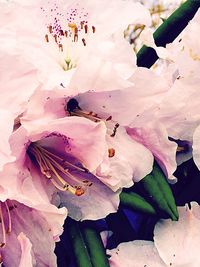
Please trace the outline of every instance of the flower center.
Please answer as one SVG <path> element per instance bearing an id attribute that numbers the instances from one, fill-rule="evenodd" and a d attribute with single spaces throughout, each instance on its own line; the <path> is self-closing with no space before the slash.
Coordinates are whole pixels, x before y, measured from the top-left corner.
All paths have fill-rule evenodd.
<path id="1" fill-rule="evenodd" d="M 119 123 L 112 121 L 112 116 L 107 117 L 109 118 L 104 119 L 98 116 L 98 114 L 97 114 L 92 111 L 85 111 L 81 109 L 77 100 L 73 98 L 71 98 L 67 103 L 65 107 L 65 109 L 69 114 L 71 116 L 77 116 L 86 118 L 94 122 L 98 122 L 102 121 L 106 123 L 110 122 L 112 125 L 112 127 L 107 127 L 108 130 L 111 130 L 108 128 L 112 128 L 111 132 L 107 134 L 109 134 L 112 138 L 113 137 L 116 135 L 117 129 L 120 126 Z M 114 127 L 113 125 L 114 123 Z"/>
<path id="2" fill-rule="evenodd" d="M 96 30 L 95 26 L 89 24 L 89 14 L 84 7 L 81 7 L 78 3 L 70 8 L 67 9 L 66 12 L 61 11 L 61 9 L 56 2 L 53 6 L 41 7 L 41 9 L 45 16 L 47 31 L 45 35 L 45 39 L 47 43 L 55 43 L 64 60 L 62 64 L 63 69 L 67 71 L 72 68 L 76 67 L 77 61 L 77 51 L 78 47 L 84 47 L 87 45 L 88 37 L 90 33 L 94 34 Z"/>
<path id="3" fill-rule="evenodd" d="M 73 163 L 69 161 L 64 157 L 59 156 L 52 152 L 47 148 L 42 146 L 36 142 L 32 142 L 28 148 L 28 154 L 32 160 L 34 156 L 34 159 L 39 166 L 41 172 L 46 178 L 50 180 L 53 185 L 60 191 L 68 191 L 73 194 L 80 196 L 85 193 L 86 187 L 93 185 L 87 179 L 82 181 L 73 174 L 72 175 L 73 171 L 77 171 L 80 173 L 88 173 L 88 170 L 82 166 L 80 167 Z"/>
<path id="4" fill-rule="evenodd" d="M 109 118 L 104 119 L 99 116 L 95 112 L 91 111 L 85 111 L 81 109 L 78 102 L 75 98 L 71 98 L 67 103 L 65 107 L 65 109 L 69 114 L 70 116 L 74 116 L 83 117 L 88 119 L 94 122 L 99 122 L 103 121 L 106 124 L 107 128 L 107 135 L 111 137 L 115 137 L 117 130 L 120 125 L 112 120 L 112 116 L 107 117 Z M 114 156 L 115 154 L 115 149 L 113 148 L 108 148 L 108 155 L 110 158 Z"/>

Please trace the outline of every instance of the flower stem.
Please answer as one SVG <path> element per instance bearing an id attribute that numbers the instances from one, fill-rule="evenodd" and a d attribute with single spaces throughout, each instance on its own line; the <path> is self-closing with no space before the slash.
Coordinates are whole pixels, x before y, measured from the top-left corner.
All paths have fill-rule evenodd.
<path id="1" fill-rule="evenodd" d="M 158 28 L 154 33 L 153 35 L 156 45 L 164 47 L 169 43 L 173 42 L 176 38 L 183 30 L 188 24 L 189 22 L 194 16 L 200 6 L 200 0 L 188 0 L 184 3 L 169 16 L 169 18 L 164 21 Z M 144 45 L 139 51 L 137 54 L 137 65 L 140 67 L 145 67 L 149 68 L 157 61 L 158 57 L 156 51 L 152 48 Z"/>

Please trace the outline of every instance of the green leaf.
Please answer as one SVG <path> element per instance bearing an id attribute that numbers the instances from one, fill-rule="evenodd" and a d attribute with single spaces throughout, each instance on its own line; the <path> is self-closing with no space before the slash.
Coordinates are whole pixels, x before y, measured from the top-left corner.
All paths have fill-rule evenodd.
<path id="1" fill-rule="evenodd" d="M 85 243 L 89 253 L 92 264 L 93 267 L 110 267 L 102 241 L 99 233 L 95 228 L 92 221 L 85 221 L 81 223 L 81 231 L 83 235 Z"/>
<path id="2" fill-rule="evenodd" d="M 178 213 L 175 201 L 172 192 L 166 179 L 163 173 L 159 167 L 155 163 L 152 173 L 148 175 L 143 179 L 140 182 L 145 190 L 151 198 L 152 200 L 160 210 L 165 212 L 166 213 L 170 216 L 172 220 L 178 220 Z"/>
<path id="3" fill-rule="evenodd" d="M 142 197 L 136 193 L 132 192 L 127 193 L 123 192 L 120 195 L 120 203 L 121 205 L 134 210 L 140 211 L 144 213 L 155 215 L 156 213 L 156 211 L 153 206 L 149 203 Z"/>
<path id="4" fill-rule="evenodd" d="M 194 16 L 200 6 L 200 1 L 198 0 L 187 0 L 186 2 L 182 4 L 179 8 L 174 11 L 170 17 L 163 22 L 153 34 L 156 45 L 164 47 L 169 43 L 173 42 L 176 38 L 183 30 L 188 24 L 188 23 Z M 152 48 L 148 47 L 144 45 L 139 51 L 137 54 L 137 65 L 141 67 L 145 67 L 149 68 L 157 61 L 158 57 L 155 50 Z"/>
<path id="5" fill-rule="evenodd" d="M 82 234 L 80 230 L 78 222 L 71 220 L 73 219 L 68 218 L 67 221 L 67 231 L 72 248 L 72 249 L 74 256 L 75 262 L 77 267 L 93 267 L 92 263 L 90 259 L 89 254 L 84 241 L 83 238 Z"/>

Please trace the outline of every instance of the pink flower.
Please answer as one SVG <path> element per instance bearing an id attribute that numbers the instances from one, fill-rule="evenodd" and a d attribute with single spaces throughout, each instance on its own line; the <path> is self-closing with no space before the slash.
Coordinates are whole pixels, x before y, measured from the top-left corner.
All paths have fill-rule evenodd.
<path id="1" fill-rule="evenodd" d="M 166 267 L 170 266 L 179 267 L 198 267 L 200 263 L 199 249 L 200 235 L 200 209 L 198 203 L 192 202 L 190 210 L 187 206 L 178 208 L 179 212 L 179 221 L 175 222 L 170 220 L 161 220 L 156 224 L 154 232 L 154 242 L 148 241 L 135 241 L 121 244 L 115 249 L 107 252 L 111 255 L 110 262 L 111 267 L 119 267 L 123 266 L 132 267 L 141 267 L 145 266 L 152 267 Z"/>
<path id="2" fill-rule="evenodd" d="M 93 86 L 109 79 L 111 74 L 116 84 L 122 84 L 131 74 L 135 66 L 134 61 L 135 61 L 131 46 L 124 39 L 123 32 L 129 23 L 142 23 L 148 25 L 151 23 L 150 15 L 147 9 L 139 3 L 125 2 L 120 0 L 116 1 L 104 1 L 97 0 L 92 2 L 87 0 L 81 1 L 61 1 L 58 3 L 52 0 L 47 2 L 42 0 L 37 2 L 31 1 L 27 2 L 14 1 L 7 5 L 2 3 L 2 21 L 0 25 L 2 29 L 2 39 L 9 36 L 9 46 L 11 51 L 15 50 L 20 51 L 24 58 L 32 63 L 39 71 L 40 75 L 39 77 L 44 89 L 50 89 L 58 85 L 67 86 L 69 83 L 72 90 L 84 90 L 84 81 L 80 87 L 79 79 L 85 79 L 85 83 L 89 78 Z M 109 71 L 110 75 L 104 75 Z M 113 86 L 110 82 L 108 85 Z"/>
<path id="3" fill-rule="evenodd" d="M 106 186 L 99 181 L 94 172 L 101 163 L 105 154 L 108 153 L 105 141 L 105 135 L 106 129 L 103 123 L 95 123 L 82 118 L 69 117 L 52 120 L 45 120 L 45 117 L 37 120 L 24 123 L 10 136 L 10 144 L 12 153 L 16 158 L 15 163 L 11 163 L 4 166 L 4 170 L 1 176 L 1 185 L 8 190 L 11 195 L 20 194 L 23 202 L 32 207 L 39 207 L 40 210 L 45 211 L 45 207 L 51 203 L 58 205 L 61 203 L 68 208 L 70 216 L 79 220 L 85 218 L 92 219 L 104 217 L 111 212 L 116 211 L 119 203 L 119 193 L 114 193 Z M 9 173 L 10 178 L 5 180 Z M 103 203 L 100 208 L 99 203 Z"/>
<path id="4" fill-rule="evenodd" d="M 0 246 L 0 264 L 9 267 L 15 267 L 50 266 L 57 266 L 56 261 L 56 257 L 54 253 L 55 245 L 54 235 L 52 227 L 53 218 L 58 216 L 60 223 L 61 221 L 60 228 L 61 228 L 66 215 L 66 213 L 61 212 L 57 209 L 52 213 L 47 211 L 46 217 L 42 212 L 25 205 L 14 199 L 8 199 L 6 194 L 1 187 L 0 216 L 1 223 Z M 56 233 L 60 235 L 62 232 Z"/>
<path id="5" fill-rule="evenodd" d="M 107 149 L 102 162 L 94 172 L 99 178 L 103 182 L 115 191 L 123 187 L 128 187 L 132 185 L 134 181 L 138 181 L 152 171 L 153 157 L 155 157 L 169 178 L 176 169 L 175 153 L 177 145 L 169 140 L 166 130 L 162 124 L 158 122 L 154 113 L 154 109 L 162 100 L 168 90 L 169 86 L 165 79 L 153 73 L 152 71 L 144 69 L 139 69 L 132 77 L 136 85 L 126 89 L 118 89 L 110 91 L 98 92 L 90 92 L 77 95 L 72 95 L 72 98 L 66 96 L 66 89 L 50 91 L 37 91 L 31 99 L 27 110 L 21 120 L 24 125 L 30 121 L 34 120 L 38 121 L 39 114 L 43 114 L 42 119 L 49 120 L 69 116 L 77 116 L 86 118 L 96 123 L 103 122 L 106 126 L 106 143 Z"/>

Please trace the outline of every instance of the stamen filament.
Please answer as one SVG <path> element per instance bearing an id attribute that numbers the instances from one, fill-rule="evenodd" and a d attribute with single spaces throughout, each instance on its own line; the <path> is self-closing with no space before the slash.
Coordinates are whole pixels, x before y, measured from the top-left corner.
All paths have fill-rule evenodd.
<path id="1" fill-rule="evenodd" d="M 5 247 L 6 243 L 6 233 L 4 219 L 2 211 L 2 204 L 0 201 L 0 217 L 2 225 L 2 233 L 3 239 L 1 243 L 0 242 L 0 247 L 3 248 Z"/>
<path id="2" fill-rule="evenodd" d="M 10 212 L 7 202 L 6 200 L 5 203 L 5 204 L 8 215 L 8 226 L 7 233 L 11 233 L 12 229 L 12 224 Z"/>
<path id="3" fill-rule="evenodd" d="M 53 157 L 59 160 L 63 163 L 74 168 L 75 169 L 83 172 L 87 172 L 87 169 L 79 167 L 65 160 L 64 160 L 60 157 L 54 154 L 47 150 L 43 147 L 40 146 L 39 148 L 43 151 L 44 154 L 45 152 L 46 156 L 47 156 L 51 159 L 53 158 L 50 158 Z M 52 156 L 50 157 L 48 156 Z"/>
<path id="4" fill-rule="evenodd" d="M 102 119 L 98 117 L 97 116 L 97 115 L 92 112 L 90 113 L 85 112 L 81 110 L 78 110 L 78 109 L 69 113 L 71 114 L 69 115 L 81 116 L 89 119 L 95 122 L 99 122 L 103 120 Z"/>
<path id="5" fill-rule="evenodd" d="M 71 185 L 68 183 L 66 181 L 60 174 L 59 172 L 60 172 L 66 176 L 66 178 L 70 179 L 74 182 L 76 182 L 80 185 L 80 180 L 78 179 L 70 173 L 68 169 L 63 166 L 64 165 L 68 165 L 68 166 L 73 168 L 76 170 L 83 172 L 87 172 L 87 169 L 82 168 L 75 165 L 54 154 L 50 152 L 46 149 L 35 142 L 31 144 L 29 148 L 29 152 L 34 156 L 38 164 L 42 174 L 49 178 L 51 182 L 55 187 L 61 191 L 68 191 L 74 194 L 79 196 L 83 194 L 85 190 L 83 187 L 87 186 L 85 182 L 81 182 L 81 183 L 85 184 L 83 186 L 77 186 Z"/>

